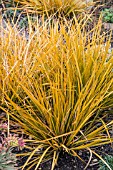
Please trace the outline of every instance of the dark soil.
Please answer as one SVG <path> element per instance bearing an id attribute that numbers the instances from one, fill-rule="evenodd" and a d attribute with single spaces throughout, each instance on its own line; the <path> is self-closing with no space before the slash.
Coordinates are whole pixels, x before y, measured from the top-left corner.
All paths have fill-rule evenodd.
<path id="1" fill-rule="evenodd" d="M 58 164 L 55 169 L 56 170 L 82 170 L 84 169 L 87 163 L 89 158 L 89 154 L 88 152 L 80 151 L 79 150 L 79 154 L 81 157 L 86 163 L 86 164 L 82 163 L 82 161 L 81 161 L 76 157 L 74 157 L 66 153 L 61 153 L 60 158 L 59 156 Z M 89 170 L 97 170 L 99 167 L 99 160 L 94 156 L 93 156 L 91 161 L 88 167 L 88 168 L 85 169 Z M 113 149 L 111 149 L 111 147 L 107 145 L 108 146 L 106 146 L 99 148 L 101 150 L 107 153 L 109 152 L 110 155 L 113 155 Z M 41 169 L 44 170 L 50 170 L 51 161 L 50 163 L 50 161 L 46 163 L 41 165 Z"/>
<path id="2" fill-rule="evenodd" d="M 88 163 L 89 157 L 90 156 L 88 151 L 84 150 L 80 150 L 79 152 L 78 150 L 78 154 L 86 163 L 84 163 L 76 157 L 74 157 L 65 152 L 61 152 L 59 156 L 58 162 L 55 168 L 55 170 L 84 170 L 85 166 L 86 168 L 87 163 Z M 94 148 L 95 152 L 96 152 L 101 156 L 103 157 L 108 154 L 113 156 L 113 149 L 111 145 L 105 145 L 103 146 Z M 94 154 L 91 159 L 91 163 L 90 161 L 88 168 L 87 166 L 86 170 L 98 170 L 99 166 L 99 160 Z M 39 170 L 51 170 L 51 168 L 52 160 L 51 160 L 49 161 L 48 161 L 40 165 Z M 23 165 L 25 162 L 27 158 L 22 158 L 24 159 L 19 159 L 17 163 L 19 167 L 20 166 Z M 34 167 L 30 170 L 34 170 L 36 168 Z M 24 150 L 21 152 L 25 152 L 25 148 Z M 21 170 L 21 169 L 22 168 L 18 169 Z M 25 169 L 27 170 L 27 168 Z"/>

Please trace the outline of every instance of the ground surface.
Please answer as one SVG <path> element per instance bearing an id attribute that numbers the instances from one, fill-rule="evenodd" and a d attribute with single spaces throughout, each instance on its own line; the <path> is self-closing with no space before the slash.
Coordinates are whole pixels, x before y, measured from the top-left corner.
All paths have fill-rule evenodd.
<path id="1" fill-rule="evenodd" d="M 66 153 L 61 153 L 59 156 L 58 162 L 56 168 L 55 166 L 55 170 L 84 170 L 85 167 L 87 163 L 88 163 L 89 157 L 89 152 L 88 152 L 84 150 L 85 151 L 79 151 L 78 154 L 86 163 L 86 164 L 82 163 L 77 157 L 74 157 Z M 107 154 L 112 155 L 113 157 L 113 149 L 111 145 L 106 145 L 99 147 L 95 148 L 95 151 L 100 155 L 103 157 L 104 156 Z M 86 169 L 87 170 L 98 170 L 99 166 L 99 159 L 95 156 L 93 154 L 91 161 L 89 165 Z M 40 166 L 39 170 L 51 170 L 51 165 L 52 161 L 47 161 L 49 162 L 44 163 Z M 18 165 L 20 166 L 24 163 L 26 159 L 25 158 L 23 159 L 18 160 Z M 32 170 L 36 169 L 35 168 L 35 167 L 31 169 Z M 27 168 L 25 169 L 27 170 Z M 20 168 L 19 170 L 21 170 Z"/>

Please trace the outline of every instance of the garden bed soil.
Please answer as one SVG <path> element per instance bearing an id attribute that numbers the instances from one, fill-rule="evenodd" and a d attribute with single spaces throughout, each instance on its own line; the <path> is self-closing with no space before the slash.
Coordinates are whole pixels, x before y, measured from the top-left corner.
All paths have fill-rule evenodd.
<path id="1" fill-rule="evenodd" d="M 78 159 L 80 158 L 74 157 L 72 156 L 67 153 L 63 152 L 60 153 L 57 165 L 56 164 L 55 170 L 85 170 L 86 165 L 87 165 L 90 156 L 88 151 L 84 150 L 80 150 L 79 152 L 78 150 L 78 154 L 86 163 L 86 164 L 82 162 L 82 161 Z M 97 147 L 94 149 L 96 153 L 97 153 L 101 156 L 103 157 L 108 154 L 108 155 L 112 155 L 113 157 L 113 149 L 111 145 L 102 145 L 104 146 Z M 91 159 L 91 163 L 90 161 L 89 165 L 86 169 L 87 170 L 98 170 L 99 168 L 99 160 L 94 154 Z M 38 170 L 51 170 L 51 168 L 52 160 L 46 162 L 42 164 L 41 164 Z M 17 166 L 22 166 L 25 162 L 28 159 L 26 158 L 22 158 L 24 159 L 19 159 L 17 163 L 19 165 Z M 34 167 L 30 170 L 34 170 L 36 168 Z M 26 151 L 24 150 L 23 150 L 24 152 Z M 27 170 L 27 168 L 25 169 Z M 20 168 L 19 170 L 21 170 Z"/>

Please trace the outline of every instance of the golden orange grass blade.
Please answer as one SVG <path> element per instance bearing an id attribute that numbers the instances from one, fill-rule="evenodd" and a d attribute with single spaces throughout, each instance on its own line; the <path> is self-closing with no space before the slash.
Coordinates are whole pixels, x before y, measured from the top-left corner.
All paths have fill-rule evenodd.
<path id="1" fill-rule="evenodd" d="M 40 148 L 42 148 L 42 145 L 39 145 L 30 155 L 22 168 L 23 170 L 25 168 L 29 161 L 35 153 L 35 152 L 39 151 Z"/>

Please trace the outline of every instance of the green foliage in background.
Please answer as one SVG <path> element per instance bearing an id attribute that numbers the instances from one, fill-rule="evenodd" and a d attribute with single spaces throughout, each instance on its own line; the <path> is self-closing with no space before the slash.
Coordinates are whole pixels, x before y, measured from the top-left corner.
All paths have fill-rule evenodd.
<path id="1" fill-rule="evenodd" d="M 102 12 L 103 17 L 103 21 L 109 23 L 113 23 L 113 8 L 109 8 L 111 9 L 104 9 Z"/>
<path id="2" fill-rule="evenodd" d="M 109 165 L 112 170 L 113 168 L 113 156 L 109 155 L 106 155 L 104 158 L 104 159 L 108 165 Z M 99 163 L 100 167 L 99 170 L 109 170 L 109 169 L 100 159 Z"/>

